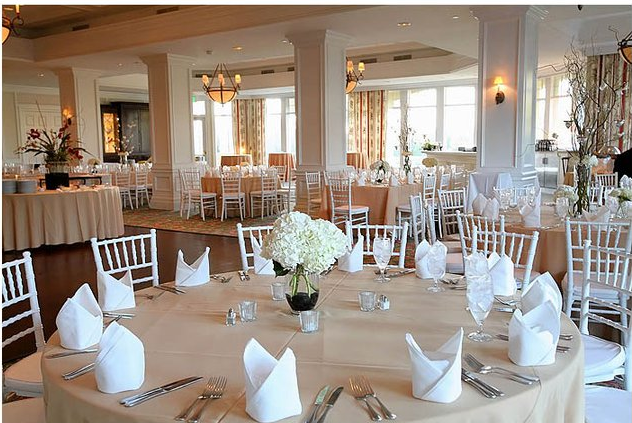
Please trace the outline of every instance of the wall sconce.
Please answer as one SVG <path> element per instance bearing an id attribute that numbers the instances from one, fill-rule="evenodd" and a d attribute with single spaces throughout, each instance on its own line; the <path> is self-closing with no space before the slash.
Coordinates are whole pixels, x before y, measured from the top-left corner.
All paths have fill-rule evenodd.
<path id="1" fill-rule="evenodd" d="M 62 116 L 64 120 L 64 122 L 68 124 L 68 125 L 72 125 L 72 118 L 73 116 L 71 112 L 67 109 L 63 109 L 62 114 Z"/>
<path id="2" fill-rule="evenodd" d="M 495 77 L 494 82 L 494 84 L 497 88 L 497 92 L 495 98 L 496 103 L 497 105 L 505 101 L 505 95 L 504 93 L 501 89 L 503 84 L 503 80 L 502 77 L 497 76 L 499 77 Z"/>

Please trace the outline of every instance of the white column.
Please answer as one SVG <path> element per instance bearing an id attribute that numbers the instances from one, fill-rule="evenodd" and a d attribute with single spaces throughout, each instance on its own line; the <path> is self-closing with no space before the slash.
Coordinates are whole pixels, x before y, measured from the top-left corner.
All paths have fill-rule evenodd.
<path id="1" fill-rule="evenodd" d="M 61 113 L 72 116 L 70 130 L 72 140 L 80 140 L 82 147 L 86 149 L 89 154 L 83 154 L 85 163 L 91 158 L 96 158 L 101 162 L 103 158 L 103 146 L 101 126 L 99 90 L 97 80 L 102 72 L 96 70 L 71 68 L 56 69 L 59 85 Z"/>
<path id="2" fill-rule="evenodd" d="M 149 104 L 152 153 L 153 196 L 149 207 L 166 210 L 178 210 L 180 206 L 179 201 L 179 182 L 178 169 L 195 166 L 193 139 L 193 129 L 190 81 L 190 67 L 193 59 L 189 57 L 166 54 L 157 54 L 141 58 L 148 68 Z"/>
<path id="3" fill-rule="evenodd" d="M 544 12 L 540 9 L 530 6 L 477 6 L 471 8 L 473 15 L 479 19 L 479 46 L 478 67 L 479 98 L 477 135 L 478 171 L 495 171 L 511 173 L 515 186 L 537 181 L 535 166 L 535 103 L 538 54 L 538 23 L 544 16 Z M 496 77 L 502 77 L 505 101 L 497 105 L 495 99 L 497 91 L 494 81 Z"/>
<path id="4" fill-rule="evenodd" d="M 287 38 L 294 44 L 295 82 L 295 100 L 297 120 L 297 169 L 302 170 L 336 170 L 346 166 L 345 99 L 345 49 L 351 39 L 347 36 L 327 30 L 318 30 L 288 34 Z"/>

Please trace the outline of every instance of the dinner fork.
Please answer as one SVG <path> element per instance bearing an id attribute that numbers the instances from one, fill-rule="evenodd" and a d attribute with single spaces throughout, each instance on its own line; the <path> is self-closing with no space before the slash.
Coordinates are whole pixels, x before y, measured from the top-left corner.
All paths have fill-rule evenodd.
<path id="1" fill-rule="evenodd" d="M 349 385 L 355 399 L 360 401 L 364 401 L 367 406 L 368 410 L 371 420 L 376 421 L 381 421 L 382 419 L 381 415 L 371 406 L 367 399 L 367 394 L 365 394 L 357 378 L 355 377 L 349 377 Z"/>
<path id="2" fill-rule="evenodd" d="M 463 356 L 464 359 L 469 366 L 476 372 L 481 374 L 494 373 L 504 374 L 508 376 L 515 381 L 523 384 L 530 385 L 534 383 L 539 381 L 539 378 L 526 375 L 514 372 L 500 367 L 485 365 L 479 361 L 472 355 L 468 353 Z"/>
<path id="3" fill-rule="evenodd" d="M 201 395 L 197 396 L 191 404 L 183 411 L 177 416 L 174 419 L 178 421 L 182 421 L 186 420 L 186 418 L 193 410 L 198 403 L 198 401 L 202 400 L 210 396 L 213 391 L 213 388 L 217 382 L 218 377 L 210 377 Z"/>
<path id="4" fill-rule="evenodd" d="M 377 396 L 375 392 L 372 388 L 369 381 L 365 376 L 360 376 L 360 383 L 362 390 L 365 394 L 367 396 L 374 398 L 378 403 L 386 419 L 391 420 L 396 419 L 397 416 L 388 409 Z"/>
<path id="5" fill-rule="evenodd" d="M 216 382 L 212 387 L 209 394 L 205 396 L 199 401 L 204 401 L 200 407 L 197 411 L 187 422 L 190 423 L 198 423 L 206 406 L 208 405 L 210 399 L 216 399 L 221 398 L 224 392 L 226 385 L 227 380 L 223 376 L 218 378 Z"/>

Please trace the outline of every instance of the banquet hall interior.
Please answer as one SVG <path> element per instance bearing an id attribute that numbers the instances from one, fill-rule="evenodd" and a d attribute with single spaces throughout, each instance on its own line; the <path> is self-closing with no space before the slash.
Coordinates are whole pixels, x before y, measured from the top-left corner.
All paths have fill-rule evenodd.
<path id="1" fill-rule="evenodd" d="M 2 81 L 2 158 L 3 420 L 7 422 L 248 422 L 400 421 L 604 422 L 632 422 L 632 95 L 632 7 L 625 0 L 591 4 L 519 5 L 228 4 L 3 4 Z"/>

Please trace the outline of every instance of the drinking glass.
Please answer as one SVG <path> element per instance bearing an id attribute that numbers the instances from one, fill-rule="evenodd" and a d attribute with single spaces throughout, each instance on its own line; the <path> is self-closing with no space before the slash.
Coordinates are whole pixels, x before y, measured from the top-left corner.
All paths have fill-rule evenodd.
<path id="1" fill-rule="evenodd" d="M 389 262 L 392 255 L 393 248 L 392 239 L 387 237 L 379 237 L 379 236 L 374 239 L 373 246 L 373 255 L 376 263 L 380 271 L 380 276 L 375 280 L 383 283 L 391 280 L 385 276 L 385 270 Z"/>
<path id="2" fill-rule="evenodd" d="M 272 299 L 275 301 L 281 301 L 285 300 L 285 290 L 286 284 L 281 282 L 275 282 L 271 284 Z"/>
<path id="3" fill-rule="evenodd" d="M 372 291 L 363 291 L 358 294 L 360 307 L 361 311 L 369 312 L 375 310 L 377 294 Z"/>
<path id="4" fill-rule="evenodd" d="M 559 217 L 563 220 L 565 219 L 569 212 L 569 199 L 566 197 L 561 197 L 556 199 L 555 207 L 555 211 L 558 217 Z"/>
<path id="5" fill-rule="evenodd" d="M 428 253 L 428 267 L 430 275 L 433 277 L 433 285 L 427 288 L 427 290 L 434 293 L 441 292 L 445 290 L 444 288 L 438 285 L 438 280 L 445 275 L 446 263 L 446 255 L 443 251 L 439 252 L 434 252 L 436 251 L 432 250 Z"/>
<path id="6" fill-rule="evenodd" d="M 319 323 L 319 310 L 306 310 L 299 313 L 299 319 L 301 327 L 301 331 L 304 333 L 310 333 L 318 331 Z"/>
<path id="7" fill-rule="evenodd" d="M 256 320 L 256 313 L 257 305 L 256 301 L 252 301 L 246 300 L 248 301 L 240 301 L 239 306 L 240 318 L 242 322 L 250 322 Z"/>
<path id="8" fill-rule="evenodd" d="M 469 339 L 476 342 L 487 342 L 493 339 L 491 335 L 483 332 L 483 324 L 491 309 L 494 301 L 493 286 L 491 278 L 489 274 L 477 276 L 472 276 L 467 278 L 467 292 L 468 308 L 477 325 L 477 331 L 467 335 Z"/>

